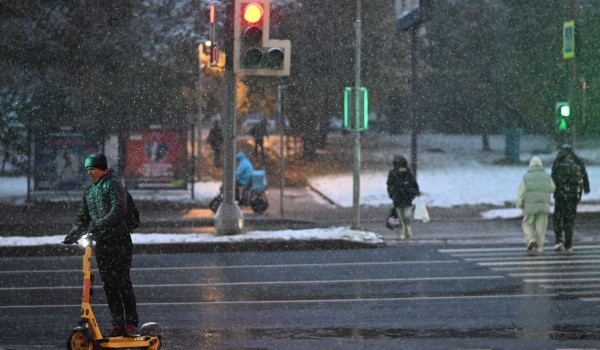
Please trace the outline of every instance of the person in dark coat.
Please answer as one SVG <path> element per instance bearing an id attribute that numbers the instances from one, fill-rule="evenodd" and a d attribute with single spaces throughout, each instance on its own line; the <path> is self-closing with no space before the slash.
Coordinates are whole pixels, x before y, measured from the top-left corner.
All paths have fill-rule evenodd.
<path id="1" fill-rule="evenodd" d="M 555 205 L 553 223 L 555 235 L 555 243 L 553 247 L 554 251 L 560 252 L 564 251 L 568 254 L 572 253 L 572 243 L 577 207 L 583 191 L 587 195 L 590 191 L 589 178 L 583 161 L 575 154 L 571 145 L 565 144 L 560 149 L 553 163 L 551 176 L 557 188 L 554 193 Z"/>
<path id="2" fill-rule="evenodd" d="M 95 254 L 98 267 L 112 318 L 112 329 L 109 336 L 134 336 L 138 334 L 138 316 L 135 296 L 130 277 L 130 272 L 133 246 L 129 228 L 125 220 L 127 209 L 127 192 L 120 180 L 107 165 L 107 159 L 103 154 L 95 153 L 86 158 L 85 167 L 92 183 L 84 192 L 82 201 L 73 227 L 64 240 L 64 244 L 74 244 L 86 231 L 91 233 L 96 243 Z"/>
<path id="3" fill-rule="evenodd" d="M 387 191 L 390 198 L 393 202 L 395 213 L 400 220 L 400 224 L 397 229 L 398 238 L 402 240 L 412 236 L 411 227 L 413 207 L 412 203 L 416 196 L 420 195 L 419 187 L 414 176 L 411 171 L 404 156 L 400 155 L 396 155 L 393 160 L 393 168 L 389 173 L 387 179 Z"/>
<path id="4" fill-rule="evenodd" d="M 250 134 L 254 137 L 255 140 L 254 151 L 257 156 L 260 155 L 263 160 L 264 158 L 264 138 L 267 133 L 267 122 L 265 118 L 262 118 L 261 121 L 250 130 Z M 259 150 L 260 147 L 260 152 Z"/>
<path id="5" fill-rule="evenodd" d="M 207 140 L 207 142 L 211 147 L 213 151 L 213 155 L 214 163 L 217 168 L 221 168 L 221 150 L 224 140 L 223 133 L 219 122 L 215 121 L 212 128 L 209 133 Z"/>

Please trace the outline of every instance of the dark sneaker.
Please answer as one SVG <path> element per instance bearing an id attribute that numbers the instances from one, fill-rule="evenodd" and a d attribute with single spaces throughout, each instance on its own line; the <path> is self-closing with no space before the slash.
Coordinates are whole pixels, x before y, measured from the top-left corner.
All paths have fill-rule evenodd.
<path id="1" fill-rule="evenodd" d="M 108 337 L 116 337 L 123 336 L 125 333 L 125 328 L 121 326 L 117 325 L 113 325 L 112 328 L 111 332 L 108 335 Z"/>
<path id="2" fill-rule="evenodd" d="M 527 248 L 529 252 L 530 251 L 534 250 L 538 247 L 537 246 L 536 242 L 532 241 L 530 241 Z"/>
<path id="3" fill-rule="evenodd" d="M 138 327 L 134 325 L 127 325 L 125 328 L 125 335 L 131 337 L 138 336 L 140 335 Z"/>

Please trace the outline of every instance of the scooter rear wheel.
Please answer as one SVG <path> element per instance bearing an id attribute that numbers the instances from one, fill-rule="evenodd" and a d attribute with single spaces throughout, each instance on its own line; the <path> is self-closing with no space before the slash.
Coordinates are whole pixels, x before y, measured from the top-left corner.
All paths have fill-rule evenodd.
<path id="1" fill-rule="evenodd" d="M 73 331 L 67 341 L 67 350 L 94 350 L 93 342 L 86 333 L 85 331 L 81 330 Z"/>
<path id="2" fill-rule="evenodd" d="M 269 206 L 269 204 L 267 198 L 264 194 L 260 194 L 260 195 L 253 196 L 250 201 L 250 205 L 252 210 L 256 213 L 261 214 L 267 210 Z"/>

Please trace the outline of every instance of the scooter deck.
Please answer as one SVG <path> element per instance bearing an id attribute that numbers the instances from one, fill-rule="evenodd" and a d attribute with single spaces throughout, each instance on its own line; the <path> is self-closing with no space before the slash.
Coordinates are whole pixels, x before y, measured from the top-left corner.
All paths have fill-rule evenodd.
<path id="1" fill-rule="evenodd" d="M 158 337 L 154 336 L 143 336 L 139 336 L 129 337 L 125 337 L 121 336 L 117 337 L 103 338 L 96 341 L 97 344 L 102 348 L 126 348 L 130 347 L 134 348 L 147 347 L 153 344 L 158 341 Z"/>

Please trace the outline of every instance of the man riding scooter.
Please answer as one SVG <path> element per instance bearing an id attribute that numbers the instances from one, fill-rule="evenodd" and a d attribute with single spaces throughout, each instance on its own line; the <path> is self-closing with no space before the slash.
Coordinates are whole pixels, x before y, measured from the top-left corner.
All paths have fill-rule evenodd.
<path id="1" fill-rule="evenodd" d="M 240 206 L 249 206 L 256 213 L 260 214 L 266 211 L 269 206 L 267 195 L 267 182 L 265 170 L 255 170 L 246 155 L 242 152 L 237 152 L 236 157 L 238 163 L 235 174 L 235 198 Z M 223 188 L 221 187 L 219 194 L 211 200 L 208 206 L 212 211 L 216 213 L 220 205 L 223 201 Z"/>
<path id="2" fill-rule="evenodd" d="M 138 316 L 135 296 L 130 277 L 133 246 L 129 228 L 124 218 L 127 207 L 127 193 L 120 180 L 108 166 L 105 154 L 95 153 L 85 159 L 85 168 L 92 182 L 90 186 L 86 189 L 73 227 L 64 240 L 64 244 L 74 244 L 87 231 L 92 233 L 96 242 L 96 259 L 106 295 L 106 299 L 112 316 L 112 328 L 109 333 L 109 337 L 138 335 Z"/>
<path id="3" fill-rule="evenodd" d="M 252 175 L 254 171 L 254 168 L 251 162 L 243 152 L 238 152 L 236 155 L 236 159 L 238 162 L 235 172 L 236 190 L 235 197 L 238 201 L 239 205 L 248 205 L 248 192 L 252 183 Z"/>

